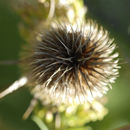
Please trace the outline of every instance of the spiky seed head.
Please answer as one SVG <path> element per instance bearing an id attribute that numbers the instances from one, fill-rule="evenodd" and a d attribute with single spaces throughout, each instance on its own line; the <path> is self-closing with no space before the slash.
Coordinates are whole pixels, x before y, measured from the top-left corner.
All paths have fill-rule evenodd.
<path id="1" fill-rule="evenodd" d="M 108 91 L 109 87 L 111 88 L 111 83 L 114 82 L 118 75 L 118 54 L 114 51 L 116 46 L 112 39 L 110 39 L 107 32 L 102 27 L 98 27 L 98 25 L 93 22 L 88 22 L 87 24 L 82 26 L 66 24 L 54 24 L 51 28 L 44 32 L 40 33 L 40 37 L 35 43 L 32 48 L 32 53 L 29 59 L 28 68 L 29 66 L 29 73 L 33 83 L 39 86 L 39 88 L 36 95 L 40 95 L 39 98 L 47 94 L 53 99 L 57 101 L 64 102 L 78 102 L 91 101 L 93 98 L 101 96 Z"/>

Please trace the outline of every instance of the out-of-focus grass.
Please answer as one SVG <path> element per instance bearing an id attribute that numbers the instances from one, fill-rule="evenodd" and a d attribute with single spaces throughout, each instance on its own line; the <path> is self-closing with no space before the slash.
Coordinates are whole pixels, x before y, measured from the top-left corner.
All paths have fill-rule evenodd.
<path id="1" fill-rule="evenodd" d="M 27 107 L 28 107 L 31 97 L 26 89 L 21 89 L 21 90 L 14 93 L 0 100 L 0 130 L 38 130 L 37 126 L 31 121 L 30 120 L 24 121 L 22 120 L 22 116 Z M 21 43 L 23 42 L 19 35 L 17 25 L 20 19 L 17 15 L 10 10 L 5 2 L 6 1 L 0 1 L 0 60 L 17 60 L 18 58 L 18 54 L 20 50 Z M 4 66 L 6 65 L 0 65 L 0 89 L 1 91 L 6 88 L 13 82 L 17 79 L 19 78 L 20 74 L 19 70 L 17 66 L 18 65 L 10 65 Z"/>

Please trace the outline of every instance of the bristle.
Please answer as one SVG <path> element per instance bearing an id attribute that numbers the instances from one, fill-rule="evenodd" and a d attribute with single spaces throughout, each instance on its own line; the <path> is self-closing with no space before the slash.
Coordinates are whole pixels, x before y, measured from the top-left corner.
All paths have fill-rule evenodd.
<path id="1" fill-rule="evenodd" d="M 119 70 L 118 61 L 118 53 L 114 53 L 115 48 L 116 46 L 112 39 L 110 39 L 107 32 L 102 27 L 98 27 L 96 23 L 90 22 L 82 27 L 77 25 L 78 26 L 66 24 L 58 24 L 52 27 L 47 31 L 40 34 L 40 40 L 36 41 L 36 42 L 32 49 L 33 50 L 32 54 L 29 58 L 28 69 L 29 67 L 29 72 L 31 79 L 31 81 L 37 85 L 40 85 L 40 90 L 42 90 L 38 93 L 42 96 L 46 92 L 54 99 L 60 98 L 60 102 L 78 102 L 91 101 L 93 98 L 101 96 L 108 91 L 109 87 L 115 80 L 118 76 L 118 68 Z"/>

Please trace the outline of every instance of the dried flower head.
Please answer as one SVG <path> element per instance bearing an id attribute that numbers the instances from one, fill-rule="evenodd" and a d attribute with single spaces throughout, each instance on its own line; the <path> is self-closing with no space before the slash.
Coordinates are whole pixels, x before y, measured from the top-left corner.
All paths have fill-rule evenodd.
<path id="1" fill-rule="evenodd" d="M 29 70 L 28 70 L 31 80 L 35 85 L 35 86 L 39 86 L 39 90 L 35 93 L 41 97 L 46 93 L 53 99 L 57 101 L 64 102 L 78 102 L 91 101 L 93 98 L 101 96 L 108 91 L 109 87 L 111 87 L 111 83 L 114 82 L 118 75 L 118 53 L 114 52 L 116 46 L 112 39 L 110 39 L 107 32 L 102 27 L 98 27 L 96 23 L 90 22 L 86 23 L 88 24 L 82 26 L 66 24 L 53 24 L 49 30 L 40 33 L 40 38 L 33 44 L 31 56 L 28 59 L 28 66 Z"/>

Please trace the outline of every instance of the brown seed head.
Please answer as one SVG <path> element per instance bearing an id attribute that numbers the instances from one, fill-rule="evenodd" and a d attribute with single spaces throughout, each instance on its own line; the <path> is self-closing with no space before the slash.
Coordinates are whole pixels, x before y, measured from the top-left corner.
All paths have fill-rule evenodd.
<path id="1" fill-rule="evenodd" d="M 94 22 L 90 22 L 83 26 L 78 26 L 66 24 L 62 24 L 56 25 L 56 24 L 47 31 L 40 34 L 40 38 L 35 44 L 32 49 L 33 50 L 32 54 L 29 58 L 29 62 L 28 64 L 31 80 L 35 85 L 39 86 L 38 93 L 39 97 L 43 95 L 48 94 L 52 99 L 57 100 L 61 102 L 79 102 L 90 101 L 94 98 L 102 95 L 107 92 L 112 83 L 114 82 L 118 75 L 118 53 L 114 52 L 116 46 L 113 42 L 113 40 L 109 38 L 108 33 L 101 27 L 99 28 Z"/>

